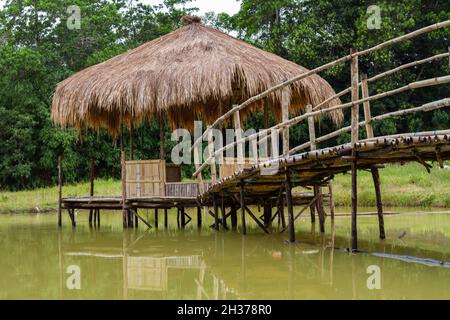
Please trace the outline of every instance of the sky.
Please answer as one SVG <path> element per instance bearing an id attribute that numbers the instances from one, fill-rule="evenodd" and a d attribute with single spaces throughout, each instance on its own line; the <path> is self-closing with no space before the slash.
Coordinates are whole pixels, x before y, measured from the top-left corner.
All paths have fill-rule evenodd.
<path id="1" fill-rule="evenodd" d="M 239 11 L 240 5 L 240 0 L 194 0 L 186 7 L 196 7 L 200 9 L 199 15 L 202 15 L 207 12 L 211 12 L 212 11 L 216 13 L 220 13 L 224 12 L 230 14 L 230 15 L 235 14 Z M 161 0 L 139 0 L 143 3 L 154 5 L 160 4 L 164 1 Z"/>

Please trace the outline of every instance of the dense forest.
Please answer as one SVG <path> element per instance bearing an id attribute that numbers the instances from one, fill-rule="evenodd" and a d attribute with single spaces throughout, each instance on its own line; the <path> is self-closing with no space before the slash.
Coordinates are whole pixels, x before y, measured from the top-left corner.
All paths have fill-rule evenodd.
<path id="1" fill-rule="evenodd" d="M 190 0 L 166 0 L 160 6 L 148 6 L 132 0 L 6 0 L 0 10 L 0 189 L 14 190 L 32 188 L 53 184 L 56 178 L 56 158 L 64 153 L 64 178 L 69 183 L 87 179 L 90 159 L 95 159 L 98 177 L 116 177 L 120 175 L 120 154 L 117 141 L 113 141 L 106 133 L 85 132 L 81 135 L 73 130 L 62 130 L 54 126 L 50 117 L 52 95 L 57 83 L 74 73 L 179 28 L 181 16 L 196 13 L 197 9 L 188 9 Z M 352 47 L 363 49 L 430 24 L 450 19 L 450 0 L 377 0 L 381 15 L 380 28 L 367 28 L 371 13 L 367 9 L 374 1 L 355 0 L 242 0 L 240 12 L 234 15 L 208 13 L 203 19 L 205 23 L 309 68 L 313 68 L 347 54 Z M 450 44 L 450 29 L 446 28 L 361 59 L 362 72 L 373 75 L 405 63 L 444 52 Z M 449 128 L 450 112 L 446 110 L 418 116 L 409 116 L 383 122 L 376 127 L 376 134 L 392 134 L 405 131 Z M 450 86 L 442 86 L 431 89 L 412 91 L 376 102 L 373 108 L 375 114 L 401 108 L 406 108 L 450 96 Z M 378 82 L 371 87 L 372 93 L 396 88 L 412 81 L 449 74 L 449 61 L 439 61 L 407 70 Z M 159 123 L 155 121 L 135 130 L 136 158 L 159 158 Z M 321 74 L 337 91 L 349 87 L 349 65 L 341 65 Z M 80 28 L 67 28 L 72 13 L 67 9 L 73 5 L 80 7 L 81 21 Z M 291 133 L 292 145 L 307 140 L 307 127 L 296 126 Z M 333 124 L 323 119 L 319 129 L 322 135 L 333 130 Z M 255 114 L 247 125 L 258 126 L 261 122 L 261 115 Z M 166 151 L 171 150 L 170 128 L 166 127 L 167 136 Z M 348 137 L 342 136 L 338 139 L 345 142 Z"/>

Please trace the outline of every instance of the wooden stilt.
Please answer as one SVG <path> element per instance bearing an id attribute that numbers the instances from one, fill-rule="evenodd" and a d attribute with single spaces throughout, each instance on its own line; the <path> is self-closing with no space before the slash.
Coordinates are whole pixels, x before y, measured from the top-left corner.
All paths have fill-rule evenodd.
<path id="1" fill-rule="evenodd" d="M 357 232 L 357 178 L 357 162 L 353 160 L 352 165 L 352 200 L 351 198 L 352 205 L 351 203 L 352 209 L 352 219 L 351 217 L 352 223 L 351 229 L 352 237 L 352 250 L 356 251 L 358 249 Z"/>
<path id="2" fill-rule="evenodd" d="M 158 229 L 159 221 L 158 222 L 159 214 L 158 209 L 155 209 L 154 214 L 154 220 L 155 228 Z"/>
<path id="3" fill-rule="evenodd" d="M 246 224 L 245 213 L 245 207 L 244 188 L 244 182 L 245 181 L 241 180 L 240 187 L 240 200 L 241 210 L 242 228 L 242 235 L 246 235 L 247 233 Z"/>
<path id="4" fill-rule="evenodd" d="M 332 183 L 331 182 L 328 184 L 329 194 L 330 210 L 331 220 L 334 221 L 335 219 L 335 205 L 333 191 Z"/>
<path id="5" fill-rule="evenodd" d="M 357 212 L 358 208 L 357 195 L 357 155 L 356 146 L 359 140 L 359 105 L 355 104 L 352 108 L 351 119 L 351 133 L 352 155 L 353 160 L 352 163 L 352 200 L 351 198 L 352 206 L 352 224 L 351 228 L 352 238 L 352 250 L 356 251 L 358 247 L 357 232 Z M 358 101 L 360 96 L 359 85 L 359 65 L 358 56 L 353 56 L 351 63 L 351 71 L 352 93 L 352 101 Z M 352 55 L 357 52 L 354 48 L 350 51 Z"/>
<path id="6" fill-rule="evenodd" d="M 126 229 L 128 226 L 127 220 L 126 199 L 126 154 L 124 149 L 122 148 L 121 156 L 122 176 L 122 207 L 123 223 L 123 227 Z"/>
<path id="7" fill-rule="evenodd" d="M 186 218 L 185 209 L 183 206 L 181 209 L 181 225 L 182 229 L 185 229 L 186 225 Z"/>
<path id="8" fill-rule="evenodd" d="M 228 229 L 227 226 L 227 222 L 226 211 L 224 199 L 224 195 L 222 192 L 221 197 L 221 205 L 222 221 L 222 225 L 225 230 Z"/>
<path id="9" fill-rule="evenodd" d="M 263 214 L 264 219 L 264 223 L 265 227 L 270 227 L 270 226 L 272 223 L 272 204 L 270 203 L 265 203 L 264 206 L 264 216 Z"/>
<path id="10" fill-rule="evenodd" d="M 62 156 L 59 156 L 58 159 L 58 227 L 62 228 L 62 183 L 63 185 L 62 176 Z"/>
<path id="11" fill-rule="evenodd" d="M 288 210 L 289 226 L 290 238 L 290 242 L 293 243 L 295 242 L 295 225 L 293 209 L 292 196 L 292 187 L 290 173 L 288 168 L 286 168 L 285 181 L 286 203 Z"/>
<path id="12" fill-rule="evenodd" d="M 202 209 L 199 205 L 197 208 L 197 225 L 198 229 L 201 229 L 202 227 Z"/>
<path id="13" fill-rule="evenodd" d="M 101 213 L 100 209 L 97 209 L 97 226 L 100 227 L 101 219 Z"/>
<path id="14" fill-rule="evenodd" d="M 231 210 L 230 216 L 232 228 L 233 230 L 237 230 L 238 222 L 237 211 L 237 207 L 234 205 L 232 205 Z"/>
<path id="15" fill-rule="evenodd" d="M 374 183 L 375 190 L 376 196 L 377 209 L 379 224 L 380 239 L 386 239 L 384 223 L 383 203 L 382 202 L 380 183 L 380 179 L 379 170 L 376 168 L 372 168 L 371 170 Z"/>
<path id="16" fill-rule="evenodd" d="M 214 214 L 214 229 L 218 231 L 219 229 L 219 211 L 217 199 L 217 195 L 215 193 L 213 196 Z"/>
<path id="17" fill-rule="evenodd" d="M 70 218 L 72 223 L 72 227 L 74 227 L 75 229 L 76 225 L 75 210 L 73 209 L 68 209 L 69 215 Z"/>
<path id="18" fill-rule="evenodd" d="M 315 204 L 314 204 L 310 206 L 311 222 L 313 224 L 315 224 L 316 220 Z"/>
<path id="19" fill-rule="evenodd" d="M 316 185 L 314 187 L 314 193 L 316 198 L 316 206 L 319 218 L 320 228 L 321 233 L 325 233 L 325 214 L 323 202 L 323 194 L 320 186 Z"/>
<path id="20" fill-rule="evenodd" d="M 138 210 L 137 208 L 132 209 L 137 213 L 132 215 L 134 215 L 135 223 L 134 221 L 135 225 L 135 228 L 138 229 L 139 227 L 139 219 L 137 214 Z"/>
<path id="21" fill-rule="evenodd" d="M 178 206 L 177 211 L 177 226 L 179 230 L 180 228 L 180 218 L 181 210 Z"/>
<path id="22" fill-rule="evenodd" d="M 95 164 L 94 159 L 91 159 L 90 178 L 90 197 L 93 197 L 94 195 L 94 188 L 95 170 Z M 90 209 L 89 214 L 89 225 L 92 226 L 93 210 L 95 209 Z"/>
<path id="23" fill-rule="evenodd" d="M 165 229 L 168 229 L 168 210 L 166 207 L 164 210 L 164 225 Z"/>

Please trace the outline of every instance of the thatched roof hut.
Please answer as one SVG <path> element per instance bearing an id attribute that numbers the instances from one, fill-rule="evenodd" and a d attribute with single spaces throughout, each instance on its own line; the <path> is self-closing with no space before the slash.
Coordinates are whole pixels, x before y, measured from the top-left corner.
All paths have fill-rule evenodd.
<path id="1" fill-rule="evenodd" d="M 59 84 L 53 97 L 52 116 L 54 121 L 63 127 L 74 127 L 80 130 L 87 127 L 96 129 L 107 128 L 112 135 L 119 133 L 122 124 L 136 126 L 158 114 L 167 114 L 173 126 L 192 128 L 194 120 L 200 119 L 209 123 L 231 108 L 233 104 L 238 104 L 259 93 L 307 70 L 303 67 L 257 48 L 213 28 L 203 25 L 198 17 L 184 17 L 184 27 L 100 64 L 88 68 L 72 76 Z M 332 96 L 334 92 L 330 85 L 319 76 L 314 75 L 297 82 L 291 88 L 291 112 L 297 114 L 303 111 L 307 104 L 315 105 Z M 277 115 L 281 109 L 281 92 L 270 97 L 272 109 Z M 336 121 L 342 120 L 342 113 L 338 111 L 330 115 Z M 337 99 L 330 103 L 330 107 L 341 102 Z M 262 104 L 251 106 L 247 111 L 253 110 Z"/>

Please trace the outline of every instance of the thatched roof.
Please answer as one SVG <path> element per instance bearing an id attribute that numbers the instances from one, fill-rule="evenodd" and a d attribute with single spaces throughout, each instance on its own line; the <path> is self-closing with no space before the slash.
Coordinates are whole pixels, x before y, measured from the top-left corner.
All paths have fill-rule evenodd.
<path id="1" fill-rule="evenodd" d="M 111 134 L 118 134 L 121 124 L 136 126 L 158 114 L 167 114 L 173 125 L 189 129 L 198 118 L 211 124 L 220 114 L 220 108 L 224 112 L 230 109 L 233 104 L 238 104 L 259 93 L 292 77 L 307 71 L 307 69 L 230 36 L 213 28 L 201 24 L 199 18 L 189 17 L 184 20 L 185 26 L 175 31 L 102 63 L 88 68 L 59 83 L 53 98 L 52 115 L 54 122 L 64 127 L 74 127 L 80 130 L 87 127 L 96 129 L 107 128 Z M 333 88 L 320 76 L 314 75 L 300 81 L 291 87 L 292 93 L 291 112 L 299 114 L 307 104 L 315 105 L 334 94 Z M 280 114 L 281 92 L 270 97 L 275 114 Z M 342 112 L 338 111 L 331 115 L 336 122 L 342 119 Z M 340 100 L 336 99 L 329 106 L 339 104 Z M 254 105 L 249 111 L 262 105 Z"/>

